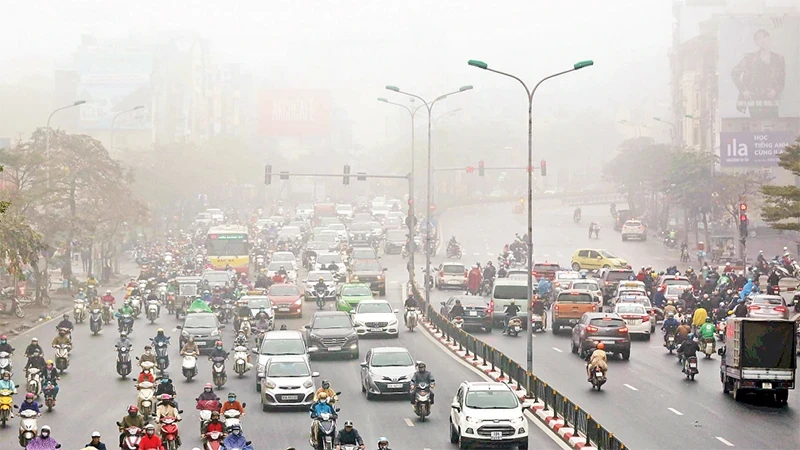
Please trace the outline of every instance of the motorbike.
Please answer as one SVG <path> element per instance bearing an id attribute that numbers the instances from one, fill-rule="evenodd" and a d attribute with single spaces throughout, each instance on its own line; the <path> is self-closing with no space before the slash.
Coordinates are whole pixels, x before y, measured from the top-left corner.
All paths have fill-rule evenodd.
<path id="1" fill-rule="evenodd" d="M 532 330 L 534 333 L 542 331 L 544 331 L 545 327 L 544 318 L 542 315 L 535 314 L 532 314 L 531 318 L 532 320 L 531 327 L 532 325 Z"/>
<path id="2" fill-rule="evenodd" d="M 102 307 L 101 313 L 101 317 L 104 323 L 104 324 L 108 324 L 111 322 L 113 315 L 112 309 L 110 304 L 103 304 Z"/>
<path id="3" fill-rule="evenodd" d="M 75 323 L 81 323 L 85 320 L 86 316 L 86 301 L 79 298 L 74 300 L 73 311 Z"/>
<path id="4" fill-rule="evenodd" d="M 229 429 L 232 425 L 239 425 L 241 428 L 241 413 L 237 410 L 231 409 L 226 411 L 223 415 L 222 419 L 224 420 L 225 429 Z M 246 403 L 243 403 L 242 406 L 246 408 Z"/>
<path id="5" fill-rule="evenodd" d="M 202 434 L 205 425 L 211 418 L 212 411 L 219 411 L 220 405 L 218 401 L 214 400 L 198 400 L 196 408 L 199 412 L 200 422 L 200 429 Z"/>
<path id="6" fill-rule="evenodd" d="M 423 423 L 425 421 L 427 416 L 430 415 L 430 387 L 428 383 L 424 382 L 421 382 L 416 385 L 414 394 L 415 398 L 414 410 L 416 414 Z"/>
<path id="7" fill-rule="evenodd" d="M 90 329 L 93 335 L 97 335 L 101 331 L 103 326 L 103 322 L 101 314 L 101 310 L 97 308 L 91 310 L 90 315 Z"/>
<path id="8" fill-rule="evenodd" d="M 220 450 L 221 445 L 223 437 L 223 433 L 218 431 L 213 431 L 203 435 L 205 441 L 204 450 Z"/>
<path id="9" fill-rule="evenodd" d="M 591 382 L 593 389 L 600 391 L 602 386 L 606 381 L 606 377 L 603 372 L 600 368 L 595 368 L 592 373 Z"/>
<path id="10" fill-rule="evenodd" d="M 701 348 L 704 354 L 706 359 L 710 359 L 715 352 L 715 341 L 713 337 L 705 339 L 701 342 Z"/>
<path id="11" fill-rule="evenodd" d="M 669 333 L 667 336 L 665 345 L 667 348 L 670 354 L 672 354 L 675 349 L 677 348 L 676 339 L 675 333 Z"/>
<path id="12" fill-rule="evenodd" d="M 118 328 L 120 333 L 124 332 L 130 334 L 132 331 L 134 319 L 130 314 L 123 314 L 119 316 L 119 323 Z"/>
<path id="13" fill-rule="evenodd" d="M 198 374 L 197 363 L 197 354 L 193 352 L 191 353 L 186 353 L 183 358 L 182 367 L 182 373 L 188 382 L 189 381 Z"/>
<path id="14" fill-rule="evenodd" d="M 691 356 L 684 360 L 684 370 L 685 374 L 688 379 L 694 380 L 695 375 L 699 373 L 698 368 L 697 356 Z"/>
<path id="15" fill-rule="evenodd" d="M 144 381 L 136 385 L 138 392 L 137 401 L 140 413 L 146 420 L 150 415 L 154 414 L 154 397 L 155 389 L 154 384 L 148 381 Z"/>
<path id="16" fill-rule="evenodd" d="M 573 215 L 573 219 L 574 223 L 579 224 L 581 220 L 581 213 L 576 213 Z"/>
<path id="17" fill-rule="evenodd" d="M 509 319 L 508 322 L 507 332 L 506 334 L 510 336 L 517 337 L 520 332 L 521 332 L 522 328 L 522 321 L 519 317 L 515 316 Z"/>
<path id="18" fill-rule="evenodd" d="M 314 291 L 314 294 L 316 298 L 316 304 L 320 310 L 324 309 L 325 305 L 325 291 L 318 289 Z"/>
<path id="19" fill-rule="evenodd" d="M 13 406 L 13 397 L 12 399 L 13 391 L 11 390 L 4 389 L 0 391 L 0 424 L 4 429 L 6 426 L 6 422 L 10 419 Z"/>
<path id="20" fill-rule="evenodd" d="M 159 341 L 157 342 L 153 341 L 153 344 L 156 357 L 156 366 L 158 370 L 162 372 L 166 370 L 169 366 L 168 343 L 170 342 L 168 341 Z"/>
<path id="21" fill-rule="evenodd" d="M 123 445 L 121 450 L 139 450 L 139 445 L 141 440 L 142 430 L 137 427 L 129 427 L 124 430 Z M 118 421 L 117 426 L 121 425 Z"/>
<path id="22" fill-rule="evenodd" d="M 49 413 L 54 408 L 56 403 L 55 396 L 55 385 L 50 381 L 45 381 L 43 390 L 45 401 L 45 405 Z"/>
<path id="23" fill-rule="evenodd" d="M 69 365 L 69 353 L 71 349 L 70 345 L 63 344 L 61 345 L 55 345 L 55 366 L 57 370 L 61 373 L 65 372 Z"/>
<path id="24" fill-rule="evenodd" d="M 405 245 L 401 248 L 401 258 L 404 259 L 408 258 L 409 257 L 408 244 L 408 240 Z"/>
<path id="25" fill-rule="evenodd" d="M 41 377 L 39 369 L 34 367 L 30 367 L 27 372 L 26 389 L 27 392 L 32 394 L 36 397 L 39 397 L 41 393 Z"/>
<path id="26" fill-rule="evenodd" d="M 233 316 L 234 305 L 230 299 L 225 299 L 221 311 L 220 321 L 225 324 L 227 324 Z"/>
<path id="27" fill-rule="evenodd" d="M 138 318 L 141 313 L 141 297 L 137 296 L 133 296 L 132 298 L 131 296 L 131 306 L 133 310 L 133 317 Z"/>
<path id="28" fill-rule="evenodd" d="M 245 317 L 240 319 L 239 328 L 238 326 L 239 331 L 243 331 L 245 335 L 246 338 L 249 339 L 252 333 L 252 328 L 250 323 L 250 319 L 247 317 Z"/>
<path id="29" fill-rule="evenodd" d="M 716 324 L 717 331 L 716 335 L 717 337 L 720 341 L 724 341 L 725 339 L 725 331 L 727 319 L 727 317 L 726 317 L 722 319 Z"/>
<path id="30" fill-rule="evenodd" d="M 314 449 L 321 450 L 334 450 L 334 441 L 336 434 L 336 420 L 330 413 L 324 413 L 316 418 L 316 422 L 318 441 L 314 443 L 312 439 L 311 445 Z M 323 446 L 317 446 L 320 441 Z"/>
<path id="31" fill-rule="evenodd" d="M 418 320 L 418 312 L 417 308 L 406 308 L 406 325 L 409 331 L 413 332 L 415 327 L 417 326 Z"/>
<path id="32" fill-rule="evenodd" d="M 8 372 L 13 374 L 13 370 L 11 357 L 10 353 L 4 351 L 0 351 L 0 373 L 4 372 Z"/>
<path id="33" fill-rule="evenodd" d="M 175 305 L 176 300 L 175 299 L 175 295 L 171 293 L 169 293 L 166 297 L 166 307 L 169 315 L 170 315 L 174 314 L 176 310 Z"/>
<path id="34" fill-rule="evenodd" d="M 29 442 L 36 437 L 38 430 L 38 426 L 37 419 L 39 415 L 34 410 L 27 409 L 19 413 L 20 417 L 19 438 L 19 443 L 22 448 L 26 447 Z"/>
<path id="35" fill-rule="evenodd" d="M 663 242 L 664 246 L 671 249 L 676 249 L 677 245 L 676 239 L 675 239 L 668 236 L 664 238 Z"/>
<path id="36" fill-rule="evenodd" d="M 93 302 L 96 297 L 98 296 L 97 287 L 93 285 L 87 287 L 87 299 L 88 303 L 89 303 Z"/>
<path id="37" fill-rule="evenodd" d="M 461 259 L 462 255 L 462 251 L 461 250 L 460 245 L 456 244 L 454 245 L 448 245 L 447 249 L 446 250 L 446 254 L 447 258 L 452 258 Z"/>
<path id="38" fill-rule="evenodd" d="M 22 307 L 22 303 L 18 301 L 13 301 L 9 297 L 8 302 L 8 307 L 6 304 L 6 299 L 0 299 L 0 315 L 13 315 L 18 318 L 22 318 L 26 315 Z M 13 287 L 10 295 L 13 296 Z"/>
<path id="39" fill-rule="evenodd" d="M 147 300 L 147 318 L 151 324 L 158 318 L 159 314 L 159 300 Z"/>
<path id="40" fill-rule="evenodd" d="M 217 388 L 221 388 L 226 384 L 227 376 L 225 366 L 225 362 L 226 358 L 222 357 L 216 357 L 212 359 L 212 376 L 214 384 Z"/>
<path id="41" fill-rule="evenodd" d="M 132 367 L 130 356 L 130 347 L 116 347 L 117 353 L 116 366 L 116 370 L 119 375 L 124 379 L 131 373 Z"/>
<path id="42" fill-rule="evenodd" d="M 256 265 L 256 270 L 259 271 L 263 268 L 265 268 L 265 262 L 264 255 L 260 254 L 258 255 L 257 255 L 255 259 Z"/>
<path id="43" fill-rule="evenodd" d="M 167 416 L 161 418 L 160 422 L 161 426 L 161 439 L 165 450 L 177 450 L 179 446 L 178 443 L 180 439 L 178 432 L 177 419 Z"/>
<path id="44" fill-rule="evenodd" d="M 489 278 L 490 279 L 483 279 L 478 289 L 478 294 L 482 296 L 488 296 L 491 294 L 493 285 L 493 280 Z"/>
<path id="45" fill-rule="evenodd" d="M 243 377 L 246 372 L 250 370 L 251 366 L 248 362 L 248 358 L 249 356 L 247 347 L 241 346 L 237 346 L 233 348 L 234 352 L 234 370 L 240 378 Z"/>

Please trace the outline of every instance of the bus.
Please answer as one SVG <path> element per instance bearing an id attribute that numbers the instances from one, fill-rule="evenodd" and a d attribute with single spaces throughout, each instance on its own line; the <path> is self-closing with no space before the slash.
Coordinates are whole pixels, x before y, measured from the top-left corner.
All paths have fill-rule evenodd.
<path id="1" fill-rule="evenodd" d="M 208 262 L 212 265 L 215 270 L 224 270 L 229 265 L 238 272 L 243 273 L 249 273 L 249 254 L 248 231 L 245 227 L 233 225 L 220 225 L 211 227 L 207 234 L 206 246 Z"/>

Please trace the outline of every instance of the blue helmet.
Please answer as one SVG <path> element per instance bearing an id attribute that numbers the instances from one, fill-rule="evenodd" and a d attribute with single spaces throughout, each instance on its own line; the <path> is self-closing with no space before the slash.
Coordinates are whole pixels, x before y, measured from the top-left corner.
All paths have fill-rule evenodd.
<path id="1" fill-rule="evenodd" d="M 687 339 L 690 340 L 694 339 L 694 335 L 695 334 L 691 333 L 689 335 L 688 333 Z"/>

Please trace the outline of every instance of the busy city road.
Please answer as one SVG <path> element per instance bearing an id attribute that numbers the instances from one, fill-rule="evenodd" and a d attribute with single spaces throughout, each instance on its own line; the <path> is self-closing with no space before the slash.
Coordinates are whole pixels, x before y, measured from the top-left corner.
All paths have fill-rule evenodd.
<path id="1" fill-rule="evenodd" d="M 481 381 L 478 374 L 450 356 L 419 328 L 412 334 L 401 331 L 399 339 L 362 339 L 360 343 L 361 361 L 370 348 L 381 346 L 405 346 L 416 360 L 425 360 L 436 379 L 436 401 L 428 421 L 420 424 L 406 398 L 366 400 L 360 390 L 359 377 L 360 369 L 358 360 L 312 360 L 312 369 L 321 373 L 317 387 L 323 378 L 329 380 L 334 390 L 341 391 L 339 421 L 352 420 L 370 449 L 381 435 L 387 437 L 394 449 L 435 450 L 454 448 L 448 439 L 448 421 L 449 405 L 460 383 L 465 380 Z M 116 374 L 114 344 L 118 336 L 115 327 L 107 328 L 98 336 L 90 336 L 88 324 L 76 325 L 70 366 L 60 382 L 58 402 L 53 412 L 43 412 L 38 426 L 51 425 L 54 437 L 67 448 L 81 448 L 94 430 L 100 431 L 104 442 L 112 448 L 117 446 L 118 432 L 114 422 L 121 420 L 129 404 L 136 403 L 137 394 L 131 379 L 123 380 Z M 243 420 L 243 432 L 257 449 L 307 448 L 311 420 L 306 410 L 262 412 L 254 386 L 255 368 L 239 380 L 233 372 L 230 359 L 227 364 L 228 382 L 217 394 L 224 399 L 228 392 L 237 392 L 239 401 L 247 403 L 247 413 Z M 199 377 L 188 383 L 181 375 L 178 353 L 179 323 L 174 317 L 162 315 L 153 326 L 142 319 L 136 321 L 132 335 L 134 354 L 139 355 L 160 326 L 171 338 L 169 373 L 175 384 L 183 420 L 179 426 L 183 448 L 200 447 L 199 419 L 194 400 L 202 391 L 204 384 L 211 380 L 210 363 L 203 358 L 199 360 Z M 16 349 L 14 357 L 15 380 L 23 393 L 24 349 L 34 335 L 40 339 L 47 359 L 53 356 L 49 344 L 55 334 L 57 320 L 10 340 Z M 399 255 L 383 257 L 388 279 L 387 297 L 397 309 L 402 307 L 402 287 L 407 279 L 407 273 Z M 535 425 L 530 425 L 530 447 L 538 449 L 557 449 L 560 445 Z M 17 435 L 19 420 L 15 417 L 0 434 L 0 449 L 18 448 Z M 303 319 L 277 319 L 276 328 L 285 323 L 289 329 L 300 329 L 309 321 L 317 307 L 311 302 L 306 302 Z M 225 349 L 231 349 L 232 337 L 229 324 L 224 332 Z M 123 292 L 116 288 L 113 292 L 118 301 Z M 17 394 L 14 400 L 18 402 L 24 394 Z"/>
<path id="2" fill-rule="evenodd" d="M 682 374 L 677 359 L 660 346 L 663 341 L 659 329 L 650 341 L 633 340 L 630 361 L 613 358 L 609 360 L 608 382 L 600 392 L 593 391 L 586 379 L 584 362 L 570 351 L 570 331 L 566 329 L 554 336 L 550 330 L 534 335 L 534 373 L 584 409 L 631 448 L 673 448 L 676 444 L 686 448 L 726 448 L 732 446 L 751 449 L 797 447 L 800 443 L 796 426 L 800 409 L 800 398 L 795 390 L 790 393 L 788 406 L 781 408 L 751 396 L 737 402 L 723 393 L 719 377 L 719 355 L 710 360 L 700 359 L 699 374 L 695 381 L 689 381 Z M 573 252 L 579 248 L 600 248 L 626 259 L 635 270 L 648 264 L 659 270 L 678 262 L 678 251 L 665 249 L 655 235 L 645 242 L 621 242 L 620 234 L 613 229 L 608 206 L 583 206 L 580 226 L 572 222 L 573 209 L 551 200 L 535 203 L 534 232 L 534 261 L 554 261 L 568 267 Z M 444 213 L 440 220 L 442 251 L 432 260 L 437 264 L 446 260 L 442 254 L 448 238 L 455 236 L 462 245 L 464 255 L 461 261 L 469 266 L 479 261 L 484 266 L 488 260 L 495 262 L 504 245 L 513 241 L 514 233 L 524 234 L 527 227 L 527 215 L 512 213 L 513 204 L 503 203 L 456 208 Z M 473 332 L 475 336 L 494 346 L 522 364 L 526 362 L 526 343 L 524 334 L 517 338 L 505 337 L 496 329 L 491 334 Z M 603 225 L 599 240 L 588 238 L 588 227 L 591 220 Z M 439 302 L 458 292 L 433 290 L 432 304 L 438 308 Z"/>

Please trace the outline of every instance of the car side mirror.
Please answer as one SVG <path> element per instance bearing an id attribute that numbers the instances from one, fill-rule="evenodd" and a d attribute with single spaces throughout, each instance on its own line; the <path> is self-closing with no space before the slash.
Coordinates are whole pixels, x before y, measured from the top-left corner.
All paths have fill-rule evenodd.
<path id="1" fill-rule="evenodd" d="M 341 409 L 337 407 L 333 409 L 336 410 L 334 411 L 338 413 L 340 410 Z"/>
<path id="2" fill-rule="evenodd" d="M 367 362 L 365 361 L 360 363 L 360 367 L 365 368 L 365 370 L 368 366 Z"/>
<path id="3" fill-rule="evenodd" d="M 249 446 L 252 444 L 252 441 L 246 441 L 246 445 Z"/>
<path id="4" fill-rule="evenodd" d="M 258 354 L 258 348 L 254 347 L 250 349 L 253 354 Z"/>
<path id="5" fill-rule="evenodd" d="M 595 258 L 598 259 L 602 259 L 602 256 L 599 255 Z"/>
<path id="6" fill-rule="evenodd" d="M 318 372 L 312 372 L 311 376 L 314 378 L 319 377 L 320 375 L 320 373 Z"/>
<path id="7" fill-rule="evenodd" d="M 523 409 L 529 409 L 534 406 L 534 401 L 530 400 L 524 400 L 521 405 Z"/>
<path id="8" fill-rule="evenodd" d="M 447 304 L 444 302 L 440 302 L 440 305 L 444 306 Z"/>
<path id="9" fill-rule="evenodd" d="M 311 325 L 310 324 L 306 324 L 305 326 L 304 324 L 304 329 L 310 330 L 311 329 Z"/>
<path id="10" fill-rule="evenodd" d="M 393 312 L 394 313 L 396 314 L 400 312 L 399 311 L 398 309 L 394 309 Z"/>
<path id="11" fill-rule="evenodd" d="M 227 326 L 223 324 L 218 327 L 221 329 L 223 329 Z"/>
<path id="12" fill-rule="evenodd" d="M 177 327 L 176 325 L 176 329 L 182 330 L 183 329 L 182 325 L 178 325 Z"/>
<path id="13" fill-rule="evenodd" d="M 451 404 L 451 408 L 456 410 L 459 411 L 461 410 L 460 404 L 458 402 L 454 402 Z"/>
<path id="14" fill-rule="evenodd" d="M 717 350 L 718 355 L 723 356 L 724 356 L 726 352 L 725 351 L 725 347 L 722 347 Z"/>

